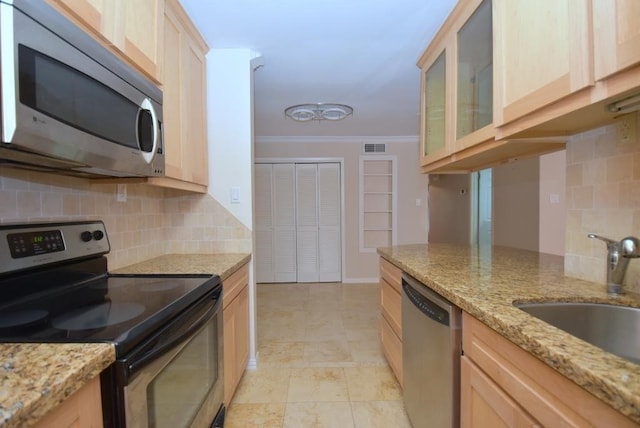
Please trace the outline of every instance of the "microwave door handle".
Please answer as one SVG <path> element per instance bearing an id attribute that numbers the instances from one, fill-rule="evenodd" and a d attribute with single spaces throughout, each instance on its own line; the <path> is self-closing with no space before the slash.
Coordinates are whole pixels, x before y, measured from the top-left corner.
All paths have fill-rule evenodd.
<path id="1" fill-rule="evenodd" d="M 159 139 L 159 126 L 156 113 L 154 108 L 149 98 L 145 98 L 141 104 L 138 112 L 138 116 L 136 120 L 136 127 L 139 133 L 139 127 L 138 123 L 140 119 L 140 115 L 145 111 L 148 111 L 151 116 L 153 126 L 152 127 L 153 134 L 152 139 L 152 148 L 150 152 L 141 152 L 144 158 L 147 163 L 151 163 L 154 157 L 158 147 Z M 137 135 L 138 143 L 140 139 L 140 135 Z"/>

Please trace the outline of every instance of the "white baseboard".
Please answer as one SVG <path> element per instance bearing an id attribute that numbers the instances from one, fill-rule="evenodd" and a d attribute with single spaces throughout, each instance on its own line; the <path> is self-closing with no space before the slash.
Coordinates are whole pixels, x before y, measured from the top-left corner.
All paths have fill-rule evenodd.
<path id="1" fill-rule="evenodd" d="M 347 278 L 343 279 L 342 283 L 376 283 L 380 282 L 378 277 L 374 277 L 372 278 Z"/>
<path id="2" fill-rule="evenodd" d="M 247 363 L 247 370 L 255 370 L 257 369 L 258 361 L 257 355 L 256 354 L 256 358 L 250 358 Z"/>

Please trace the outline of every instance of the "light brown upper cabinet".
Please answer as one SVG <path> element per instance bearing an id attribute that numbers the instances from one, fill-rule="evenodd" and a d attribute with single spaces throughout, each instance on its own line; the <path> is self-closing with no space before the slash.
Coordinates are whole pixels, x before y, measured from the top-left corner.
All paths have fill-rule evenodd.
<path id="1" fill-rule="evenodd" d="M 161 85 L 163 93 L 163 137 L 165 153 L 165 176 L 145 178 L 115 178 L 110 181 L 146 183 L 157 186 L 206 193 L 208 182 L 207 112 L 206 105 L 206 54 L 209 48 L 178 0 L 47 0 L 56 8 L 118 55 Z"/>
<path id="2" fill-rule="evenodd" d="M 206 62 L 205 57 L 208 46 L 188 17 L 178 0 L 167 0 L 165 4 L 164 44 L 163 105 L 165 157 L 165 177 L 154 177 L 148 179 L 149 184 L 205 193 L 208 185 L 206 83 Z"/>
<path id="3" fill-rule="evenodd" d="M 494 58 L 494 24 L 492 0 L 460 0 L 418 62 L 422 75 L 421 108 L 421 170 L 426 173 L 464 173 L 501 163 L 515 158 L 550 152 L 564 148 L 563 139 L 529 139 L 516 142 L 496 140 L 494 122 L 495 111 Z"/>
<path id="4" fill-rule="evenodd" d="M 421 112 L 421 163 L 425 172 L 451 163 L 451 156 L 464 149 L 492 139 L 493 135 L 492 119 L 492 27 L 491 0 L 467 0 L 458 3 L 445 23 L 418 62 L 422 75 Z"/>
<path id="5" fill-rule="evenodd" d="M 619 116 L 629 111 L 617 109 L 621 104 L 640 103 L 640 0 L 460 0 L 418 62 L 422 72 L 421 131 L 421 166 L 424 173 L 470 172 L 511 160 L 560 150 L 571 135 L 611 123 Z"/>
<path id="6" fill-rule="evenodd" d="M 594 63 L 596 80 L 601 80 L 630 67 L 638 65 L 640 61 L 640 2 L 636 0 L 593 0 L 594 32 Z"/>
<path id="7" fill-rule="evenodd" d="M 162 47 L 162 25 L 164 5 L 164 0 L 48 0 L 55 6 L 87 31 L 120 53 L 122 57 L 157 83 L 161 83 Z"/>
<path id="8" fill-rule="evenodd" d="M 437 54 L 437 58 L 426 68 L 422 74 L 423 83 L 422 104 L 423 111 L 421 124 L 423 128 L 422 135 L 421 155 L 423 164 L 439 160 L 449 154 L 450 150 L 446 145 L 447 139 L 446 133 L 449 131 L 446 126 L 447 116 L 446 107 L 447 103 L 446 101 L 448 80 L 446 76 L 446 61 L 447 57 L 445 49 Z"/>
<path id="9" fill-rule="evenodd" d="M 494 19 L 495 75 L 497 83 L 494 94 L 496 113 L 494 117 L 497 138 L 530 138 L 569 135 L 610 123 L 623 112 L 611 112 L 608 105 L 640 93 L 640 3 L 636 0 L 544 0 L 533 2 L 526 0 L 494 0 Z"/>
<path id="10" fill-rule="evenodd" d="M 495 4 L 494 13 L 495 26 L 496 74 L 496 103 L 495 126 L 503 125 L 576 92 L 593 85 L 594 81 L 590 65 L 592 56 L 591 51 L 589 0 L 493 0 Z"/>
<path id="11" fill-rule="evenodd" d="M 455 129 L 456 149 L 462 149 L 493 137 L 493 70 L 492 5 L 491 0 L 483 0 L 457 33 L 455 50 L 457 58 L 455 63 L 456 85 L 454 89 L 456 110 L 455 121 Z"/>

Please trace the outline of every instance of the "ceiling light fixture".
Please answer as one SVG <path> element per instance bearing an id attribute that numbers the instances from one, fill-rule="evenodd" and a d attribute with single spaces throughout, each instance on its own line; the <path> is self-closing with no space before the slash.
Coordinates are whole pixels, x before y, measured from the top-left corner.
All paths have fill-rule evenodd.
<path id="1" fill-rule="evenodd" d="M 314 120 L 325 120 L 336 121 L 341 120 L 353 113 L 353 108 L 347 105 L 342 104 L 324 103 L 310 103 L 291 106 L 285 109 L 285 115 L 290 118 L 296 121 L 303 122 Z"/>

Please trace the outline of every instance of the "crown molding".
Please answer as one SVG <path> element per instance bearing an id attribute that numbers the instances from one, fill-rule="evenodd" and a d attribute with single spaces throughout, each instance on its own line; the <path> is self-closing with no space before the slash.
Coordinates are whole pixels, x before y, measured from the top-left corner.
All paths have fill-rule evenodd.
<path id="1" fill-rule="evenodd" d="M 355 143 L 359 144 L 370 143 L 417 143 L 419 140 L 418 136 L 255 136 L 255 142 L 261 144 L 274 144 L 278 143 L 293 144 L 308 144 L 331 143 L 346 143 L 351 144 Z"/>

